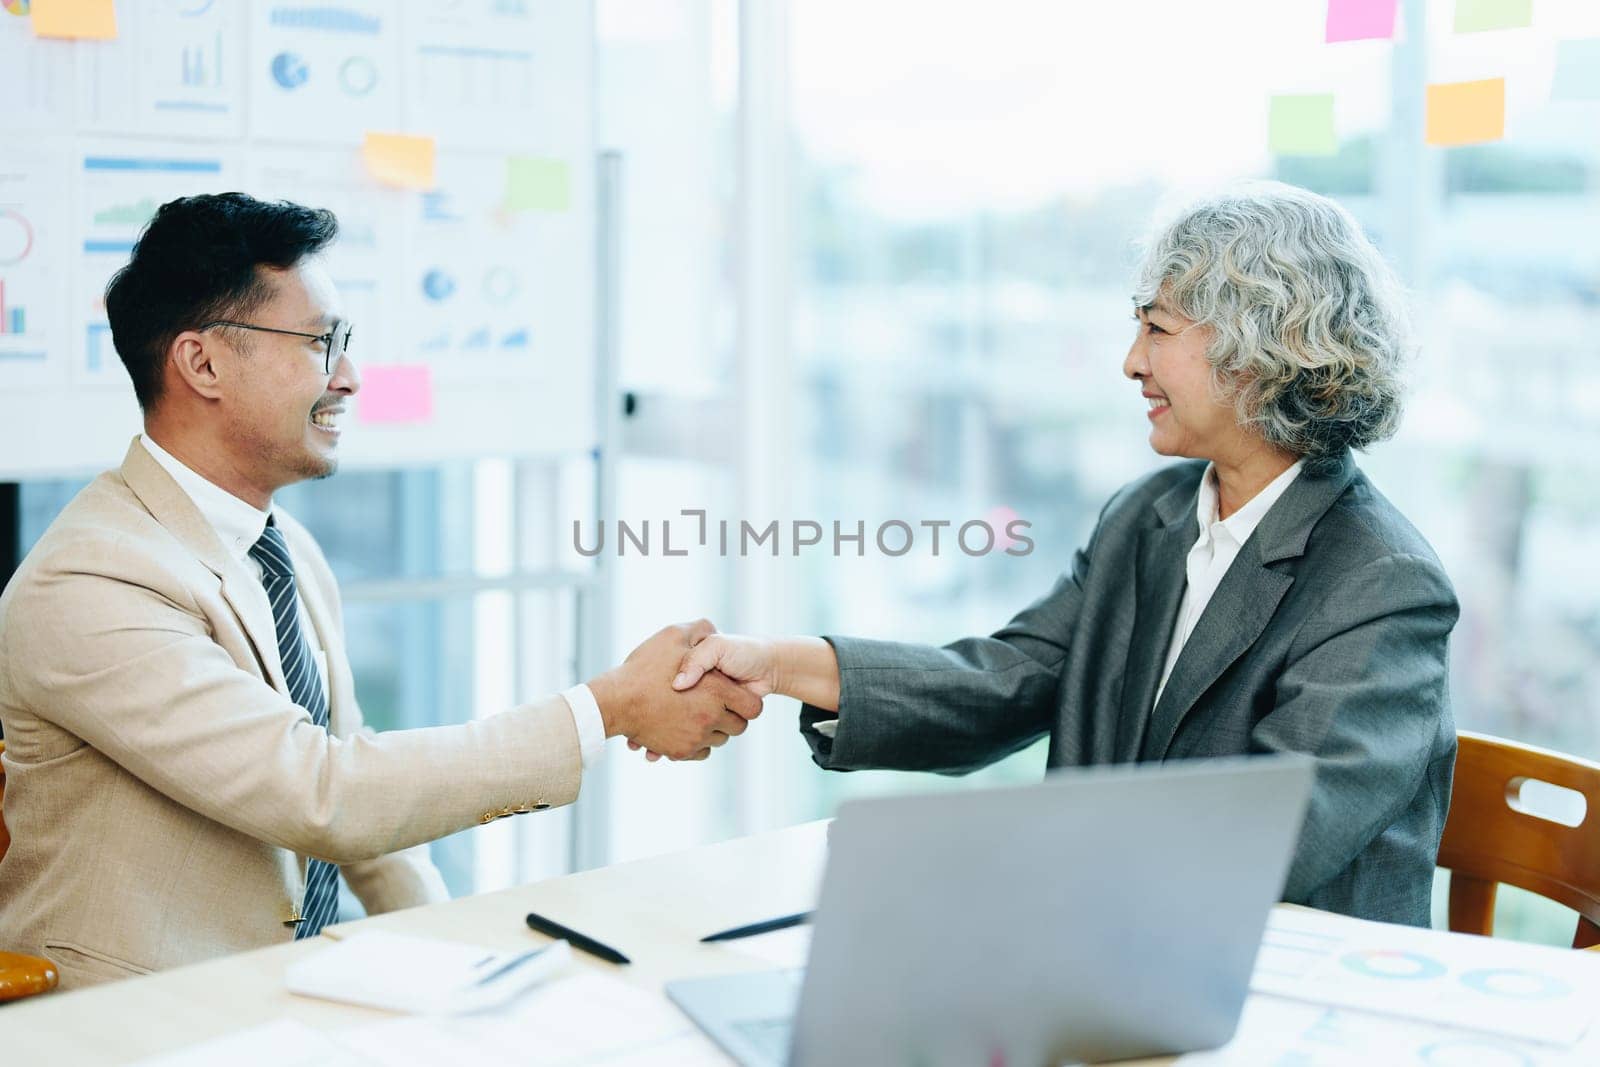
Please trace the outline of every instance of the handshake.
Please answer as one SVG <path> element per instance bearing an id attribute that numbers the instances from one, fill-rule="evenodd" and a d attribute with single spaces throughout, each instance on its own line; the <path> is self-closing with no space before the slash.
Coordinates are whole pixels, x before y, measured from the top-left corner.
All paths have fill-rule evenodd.
<path id="1" fill-rule="evenodd" d="M 777 691 L 777 642 L 719 634 L 708 620 L 700 621 L 666 627 L 636 648 L 621 665 L 588 682 L 603 718 L 607 737 L 625 735 L 631 748 L 646 750 L 650 759 L 703 760 L 732 737 L 741 734 L 763 709 L 762 697 Z"/>

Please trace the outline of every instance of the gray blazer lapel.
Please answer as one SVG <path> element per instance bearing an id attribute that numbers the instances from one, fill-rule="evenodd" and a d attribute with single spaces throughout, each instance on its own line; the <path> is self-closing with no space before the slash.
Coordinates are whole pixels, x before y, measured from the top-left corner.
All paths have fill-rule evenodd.
<path id="1" fill-rule="evenodd" d="M 1178 726 L 1202 694 L 1260 636 L 1293 580 L 1292 576 L 1265 568 L 1252 549 L 1257 540 L 1253 536 L 1237 557 L 1211 599 L 1174 666 L 1158 705 L 1154 709 L 1142 754 L 1144 759 L 1157 760 L 1164 759 Z"/>
<path id="2" fill-rule="evenodd" d="M 1260 637 L 1294 579 L 1292 574 L 1270 568 L 1272 564 L 1302 555 L 1314 526 L 1355 477 L 1356 469 L 1348 451 L 1334 471 L 1323 475 L 1301 474 L 1274 505 L 1240 552 L 1211 599 L 1179 657 L 1152 717 L 1140 758 L 1151 760 L 1164 760 L 1180 723 L 1207 689 Z"/>
<path id="3" fill-rule="evenodd" d="M 1175 487 L 1155 502 L 1162 525 L 1141 530 L 1135 581 L 1135 613 L 1116 732 L 1115 757 L 1118 762 L 1137 761 L 1151 715 L 1151 709 L 1185 587 L 1187 555 L 1199 535 L 1195 515 L 1196 488 Z"/>

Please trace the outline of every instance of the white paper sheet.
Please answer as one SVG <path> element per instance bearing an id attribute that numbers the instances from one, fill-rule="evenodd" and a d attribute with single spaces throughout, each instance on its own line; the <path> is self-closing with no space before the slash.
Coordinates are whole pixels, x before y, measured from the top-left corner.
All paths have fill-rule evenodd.
<path id="1" fill-rule="evenodd" d="M 445 1013 L 476 1011 L 504 1004 L 571 966 L 570 948 L 565 941 L 530 946 L 524 951 L 509 952 L 458 942 L 373 930 L 357 933 L 286 968 L 285 985 L 291 993 L 395 1011 Z"/>
<path id="2" fill-rule="evenodd" d="M 744 955 L 753 957 L 786 969 L 805 967 L 808 959 L 813 930 L 810 923 L 798 926 L 728 942 L 721 946 Z"/>
<path id="3" fill-rule="evenodd" d="M 214 1067 L 220 1063 L 231 1067 L 371 1067 L 372 1061 L 339 1044 L 328 1035 L 292 1020 L 282 1019 L 239 1031 L 171 1053 L 138 1061 L 132 1067 Z"/>
<path id="4" fill-rule="evenodd" d="M 394 0 L 342 0 L 336 5 L 301 3 L 296 0 L 264 0 L 251 6 L 249 83 L 249 133 L 255 141 L 313 142 L 355 146 L 369 130 L 393 132 L 401 129 L 399 22 L 404 7 Z"/>
<path id="5" fill-rule="evenodd" d="M 70 184 L 71 166 L 69 154 L 60 141 L 34 135 L 9 139 L 0 161 L 0 388 L 64 385 L 69 376 L 66 300 L 70 288 L 71 248 L 67 200 L 59 193 Z M 0 51 L 0 70 L 6 58 Z"/>
<path id="6" fill-rule="evenodd" d="M 242 132 L 246 57 L 244 53 L 245 5 L 188 0 L 184 3 L 140 4 L 136 13 L 126 3 L 115 40 L 80 43 L 76 61 L 79 129 L 88 132 L 214 140 L 237 138 Z"/>
<path id="7" fill-rule="evenodd" d="M 1586 1033 L 1600 1008 L 1600 955 L 1365 921 L 1313 911 L 1277 909 L 1269 921 L 1251 981 L 1252 991 L 1328 1005 L 1402 1017 L 1568 1047 Z"/>
<path id="8" fill-rule="evenodd" d="M 404 1018 L 350 1029 L 335 1035 L 347 1050 L 391 1067 L 430 1067 L 442 1063 L 469 1063 L 481 1067 L 503 1064 L 521 1067 L 569 1067 L 581 1064 L 725 1064 L 729 1061 L 678 1010 L 660 996 L 599 972 L 585 971 L 542 986 L 503 1009 L 463 1016 Z"/>

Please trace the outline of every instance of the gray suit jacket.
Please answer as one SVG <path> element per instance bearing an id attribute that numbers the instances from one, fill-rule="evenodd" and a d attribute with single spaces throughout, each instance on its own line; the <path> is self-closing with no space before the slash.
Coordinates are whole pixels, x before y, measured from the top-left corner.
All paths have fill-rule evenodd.
<path id="1" fill-rule="evenodd" d="M 1363 476 L 1348 454 L 1330 475 L 1301 474 L 1265 516 L 1226 574 L 1177 660 L 1159 704 L 1152 704 L 1185 585 L 1185 557 L 1197 538 L 1196 497 L 1204 463 L 1190 461 L 1165 468 L 1122 489 L 1108 502 L 1086 547 L 1051 591 L 990 637 L 966 638 L 942 648 L 830 636 L 840 664 L 841 700 L 837 734 L 832 740 L 811 729 L 827 712 L 804 707 L 800 726 L 820 767 L 842 770 L 884 768 L 964 773 L 1002 758 L 1048 733 L 1050 767 L 1156 761 L 1282 751 L 1306 752 L 1317 760 L 1316 784 L 1283 899 L 1361 917 L 1422 925 L 1429 923 L 1432 874 L 1451 790 L 1456 743 L 1447 690 L 1447 640 L 1459 613 L 1452 586 L 1427 542 Z"/>

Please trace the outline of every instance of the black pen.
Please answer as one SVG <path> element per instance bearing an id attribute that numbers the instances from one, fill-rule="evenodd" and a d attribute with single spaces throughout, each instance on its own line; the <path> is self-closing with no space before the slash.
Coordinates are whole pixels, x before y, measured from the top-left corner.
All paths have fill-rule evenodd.
<path id="1" fill-rule="evenodd" d="M 529 913 L 526 917 L 527 925 L 534 930 L 552 937 L 567 940 L 570 944 L 603 960 L 618 964 L 630 964 L 629 958 L 612 948 L 583 934 L 534 913 Z"/>
<path id="2" fill-rule="evenodd" d="M 714 933 L 700 939 L 702 943 L 709 943 L 733 940 L 791 927 L 810 922 L 813 912 L 802 912 Z"/>

